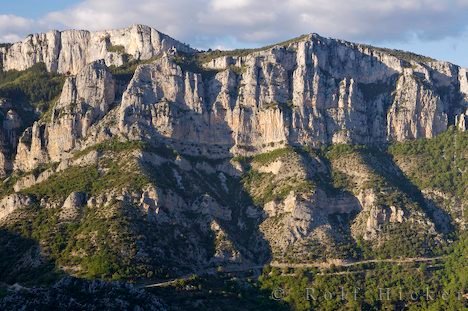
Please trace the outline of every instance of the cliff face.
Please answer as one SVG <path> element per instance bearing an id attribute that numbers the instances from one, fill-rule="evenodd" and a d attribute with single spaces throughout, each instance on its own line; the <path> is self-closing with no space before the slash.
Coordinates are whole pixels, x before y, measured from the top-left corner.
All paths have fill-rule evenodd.
<path id="1" fill-rule="evenodd" d="M 379 50 L 320 37 L 314 35 L 288 44 L 250 53 L 245 56 L 226 56 L 213 59 L 203 64 L 203 72 L 194 73 L 175 64 L 170 57 L 163 57 L 152 64 L 144 65 L 137 70 L 123 98 L 120 108 L 120 130 L 127 133 L 131 127 L 159 137 L 164 137 L 186 146 L 186 151 L 213 155 L 248 154 L 270 150 L 287 144 L 316 146 L 324 144 L 341 143 L 374 144 L 418 138 L 430 138 L 446 130 L 450 124 L 456 124 L 464 130 L 467 105 L 466 70 L 448 63 L 436 62 L 419 62 L 401 59 Z M 206 146 L 209 152 L 198 151 L 186 145 Z"/>
<path id="2" fill-rule="evenodd" d="M 139 60 L 149 59 L 154 56 L 173 47 L 185 52 L 191 52 L 193 49 L 152 28 L 141 25 L 134 25 L 125 29 L 95 32 L 81 30 L 53 31 L 46 33 L 29 35 L 26 39 L 0 51 L 4 70 L 24 70 L 39 62 L 45 63 L 49 71 L 54 72 L 76 74 L 87 64 L 103 58 L 108 66 L 114 65 L 119 66 L 130 58 Z"/>
<path id="3" fill-rule="evenodd" d="M 70 258 L 59 258 L 72 271 L 86 271 L 86 255 L 108 248 L 125 249 L 114 259 L 139 268 L 131 273 L 143 277 L 161 268 L 177 273 L 224 263 L 258 264 L 269 259 L 303 261 L 331 258 L 358 258 L 352 251 L 359 240 L 372 243 L 375 250 L 397 240 L 402 231 L 429 248 L 442 245 L 453 221 L 462 228 L 464 201 L 451 193 L 447 195 L 450 205 L 431 201 L 405 177 L 407 156 L 397 164 L 386 154 L 375 154 L 365 149 L 394 142 L 435 137 L 453 125 L 463 132 L 467 128 L 468 74 L 466 69 L 405 52 L 388 50 L 310 35 L 257 50 L 198 52 L 148 27 L 134 26 L 127 29 L 98 32 L 70 31 L 33 35 L 24 41 L 0 50 L 4 70 L 27 68 L 43 61 L 49 71 L 66 74 L 62 92 L 45 114 L 31 122 L 20 119 L 8 101 L 1 101 L 2 147 L 0 154 L 0 175 L 7 177 L 1 187 L 0 215 L 3 225 L 31 218 L 24 206 L 36 205 L 38 213 L 56 213 L 56 227 L 64 221 L 75 222 L 77 243 L 70 245 Z M 120 228 L 107 240 L 96 240 L 89 223 Z M 367 147 L 340 151 L 340 143 Z"/>
<path id="4" fill-rule="evenodd" d="M 39 164 L 59 161 L 69 156 L 69 152 L 76 148 L 80 139 L 87 137 L 90 127 L 104 117 L 113 103 L 115 96 L 115 83 L 103 60 L 88 64 L 75 76 L 71 76 L 66 79 L 60 98 L 52 109 L 50 121 L 37 121 L 23 133 L 19 141 L 14 166 L 16 170 L 29 171 Z"/>
<path id="5" fill-rule="evenodd" d="M 23 42 L 11 46 L 4 56 L 4 69 L 22 69 L 43 60 L 51 71 L 78 73 L 78 78 L 69 78 L 56 110 L 68 103 L 85 102 L 93 106 L 96 99 L 71 93 L 75 79 L 81 82 L 80 92 L 93 93 L 95 89 L 112 88 L 112 77 L 100 82 L 100 74 L 88 75 L 89 63 L 102 58 L 101 65 L 121 65 L 129 53 L 133 59 L 147 59 L 159 55 L 153 63 L 142 65 L 137 69 L 124 94 L 116 112 L 119 126 L 109 130 L 134 139 L 167 140 L 182 152 L 213 157 L 224 157 L 230 154 L 251 154 L 270 150 L 290 144 L 316 146 L 337 143 L 376 144 L 410 139 L 435 137 L 453 123 L 465 130 L 468 101 L 467 71 L 449 63 L 438 62 L 408 53 L 397 54 L 391 51 L 310 35 L 268 48 L 238 53 L 231 53 L 218 57 L 216 52 L 178 57 L 163 53 L 172 47 L 181 52 L 190 52 L 190 49 L 148 27 L 134 26 L 127 29 L 93 33 L 81 31 L 54 32 L 36 35 Z M 108 102 L 100 108 L 98 115 L 88 112 L 83 128 L 71 132 L 62 128 L 67 121 L 62 118 L 56 131 L 50 125 L 42 133 L 49 138 L 40 137 L 38 123 L 24 134 L 32 139 L 31 147 L 37 145 L 34 139 L 47 140 L 53 149 L 55 132 L 68 137 L 61 147 L 71 151 L 71 140 L 84 137 L 90 124 L 107 113 Z M 48 151 L 51 159 L 56 160 L 64 150 Z M 111 46 L 120 46 L 122 51 L 109 52 Z M 112 90 L 108 91 L 107 101 L 111 101 Z M 24 147 L 20 146 L 19 153 L 24 154 Z"/>

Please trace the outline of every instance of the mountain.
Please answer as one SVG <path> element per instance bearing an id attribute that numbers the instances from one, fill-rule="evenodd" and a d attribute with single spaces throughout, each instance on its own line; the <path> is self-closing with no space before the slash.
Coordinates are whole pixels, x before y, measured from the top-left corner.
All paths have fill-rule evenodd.
<path id="1" fill-rule="evenodd" d="M 0 48 L 0 53 L 4 70 L 24 70 L 38 63 L 44 63 L 48 71 L 58 73 L 76 74 L 89 63 L 102 59 L 109 65 L 122 66 L 129 58 L 140 59 L 149 59 L 164 51 L 174 48 L 182 52 L 195 52 L 195 50 L 152 28 L 142 25 L 134 25 L 128 28 L 116 30 L 93 32 L 82 30 L 52 31 L 45 33 L 29 35 L 24 41 Z"/>
<path id="2" fill-rule="evenodd" d="M 72 30 L 31 35 L 21 42 L 0 47 L 0 119 L 1 125 L 0 174 L 4 180 L 0 188 L 0 227 L 9 236 L 1 240 L 2 260 L 0 277 L 7 283 L 60 278 L 65 274 L 80 278 L 133 281 L 167 278 L 222 269 L 307 265 L 342 265 L 350 262 L 399 258 L 434 258 L 447 255 L 466 230 L 467 186 L 468 69 L 411 53 L 346 42 L 311 34 L 259 49 L 224 51 L 198 51 L 149 27 L 136 25 L 126 29 L 94 32 Z M 10 257 L 11 245 L 22 251 Z"/>

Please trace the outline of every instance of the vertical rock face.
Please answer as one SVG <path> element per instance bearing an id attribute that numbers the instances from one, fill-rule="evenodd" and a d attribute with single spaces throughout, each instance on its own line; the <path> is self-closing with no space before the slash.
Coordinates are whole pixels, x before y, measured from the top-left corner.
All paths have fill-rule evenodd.
<path id="1" fill-rule="evenodd" d="M 87 136 L 89 127 L 99 121 L 108 111 L 114 100 L 115 92 L 115 83 L 103 61 L 98 61 L 85 66 L 77 76 L 70 76 L 65 82 L 60 99 L 53 108 L 51 120 L 47 123 L 35 122 L 32 127 L 26 129 L 19 141 L 15 162 L 15 169 L 26 171 L 30 170 L 40 163 L 55 162 L 67 157 L 69 152 L 75 148 L 78 140 Z"/>
<path id="2" fill-rule="evenodd" d="M 467 106 L 468 100 L 468 70 L 464 68 L 460 68 L 458 77 L 460 85 L 460 92 L 462 97 L 465 104 L 464 106 L 465 110 L 463 113 L 463 111 L 459 114 L 456 117 L 455 123 L 457 127 L 461 129 L 462 130 L 467 130 L 468 128 L 468 110 Z"/>
<path id="3" fill-rule="evenodd" d="M 451 64 L 433 61 L 419 61 L 402 59 L 380 50 L 312 35 L 286 45 L 251 52 L 243 56 L 225 56 L 207 61 L 203 69 L 191 70 L 183 64 L 177 65 L 170 56 L 165 56 L 151 64 L 141 66 L 136 72 L 123 98 L 120 108 L 120 131 L 135 138 L 154 137 L 165 139 L 178 146 L 183 152 L 213 156 L 225 156 L 229 154 L 249 154 L 267 151 L 287 144 L 315 146 L 336 143 L 374 144 L 420 138 L 430 138 L 444 131 L 452 124 L 464 129 L 468 103 L 466 93 L 466 71 Z M 404 57 L 416 57 L 411 54 Z"/>
<path id="4" fill-rule="evenodd" d="M 31 198 L 27 196 L 19 194 L 12 194 L 5 197 L 1 200 L 0 201 L 0 221 L 16 210 L 20 208 L 28 207 L 32 202 Z"/>
<path id="5" fill-rule="evenodd" d="M 3 70 L 24 70 L 39 62 L 45 63 L 49 71 L 54 72 L 75 74 L 87 64 L 100 59 L 104 59 L 107 65 L 121 65 L 129 57 L 136 59 L 148 59 L 173 47 L 180 51 L 189 52 L 194 51 L 187 46 L 147 26 L 139 25 L 134 25 L 125 29 L 96 32 L 81 30 L 53 31 L 46 33 L 29 35 L 24 41 L 16 43 L 9 47 L 0 49 L 0 56 L 2 60 Z"/>
<path id="6" fill-rule="evenodd" d="M 23 42 L 0 49 L 4 69 L 25 69 L 40 61 L 46 63 L 48 70 L 67 74 L 60 97 L 38 122 L 29 121 L 8 102 L 0 99 L 0 176 L 6 177 L 13 168 L 12 178 L 5 179 L 0 202 L 0 222 L 20 207 L 37 206 L 59 210 L 59 221 L 80 222 L 94 211 L 102 213 L 102 221 L 129 215 L 138 222 L 131 223 L 131 234 L 145 238 L 134 244 L 141 249 L 117 252 L 141 263 L 191 269 L 226 263 L 263 263 L 270 259 L 316 260 L 320 258 L 348 258 L 349 249 L 341 249 L 344 244 L 352 248 L 357 240 L 379 241 L 387 236 L 387 227 L 403 226 L 441 238 L 437 231 L 449 216 L 438 216 L 423 207 L 423 200 L 392 159 L 363 151 L 383 149 L 340 146 L 327 153 L 310 148 L 341 143 L 372 145 L 434 136 L 454 125 L 466 130 L 468 101 L 468 74 L 466 70 L 445 62 L 439 62 L 408 53 L 387 50 L 309 35 L 270 47 L 248 51 L 194 53 L 187 47 L 149 27 L 135 26 L 127 29 L 98 32 L 70 31 L 33 35 Z M 129 65 L 116 71 L 125 73 L 125 79 L 113 77 L 107 66 Z M 151 62 L 142 62 L 127 80 L 127 71 L 136 63 L 127 60 L 146 60 L 155 57 Z M 61 182 L 66 186 L 61 198 L 48 194 L 49 189 L 59 190 Z M 462 211 L 462 205 L 453 199 L 454 210 Z M 78 239 L 95 239 L 90 233 Z M 76 251 L 77 261 L 86 254 Z M 114 240 L 125 240 L 111 232 Z"/>
<path id="7" fill-rule="evenodd" d="M 430 138 L 447 129 L 448 123 L 448 112 L 449 110 L 448 103 L 444 102 L 440 96 L 435 92 L 431 86 L 426 85 L 410 70 L 405 70 L 403 74 L 397 81 L 395 98 L 387 116 L 388 123 L 387 132 L 389 138 L 400 141 L 407 139 L 414 139 L 420 137 Z"/>
<path id="8" fill-rule="evenodd" d="M 16 148 L 18 140 L 18 133 L 21 129 L 23 125 L 20 117 L 14 108 L 9 101 L 0 98 L 0 176 L 5 177 L 8 172 L 11 171 L 12 165 L 11 156 Z"/>
<path id="9" fill-rule="evenodd" d="M 149 27 L 137 25 L 126 29 L 98 32 L 76 31 L 54 32 L 32 36 L 26 41 L 4 49 L 3 61 L 5 69 L 21 69 L 43 60 L 51 71 L 77 73 L 68 77 L 49 123 L 36 123 L 24 132 L 17 149 L 15 169 L 30 169 L 40 163 L 62 159 L 75 149 L 91 143 L 99 136 L 121 135 L 129 139 L 157 141 L 164 141 L 183 153 L 207 156 L 211 158 L 260 153 L 288 145 L 302 145 L 317 146 L 337 143 L 380 144 L 390 141 L 433 137 L 453 125 L 465 130 L 468 104 L 468 77 L 466 70 L 445 62 L 439 62 L 409 53 L 387 50 L 321 37 L 315 34 L 305 36 L 271 47 L 238 53 L 232 52 L 196 54 L 166 53 L 172 46 L 183 53 L 192 51 L 187 47 Z M 115 95 L 117 88 L 106 66 L 119 65 L 126 60 L 124 52 L 136 59 L 146 59 L 159 55 L 152 63 L 139 65 L 122 97 Z M 91 127 L 107 115 L 115 97 L 119 98 L 111 117 L 115 122 L 98 127 Z"/>

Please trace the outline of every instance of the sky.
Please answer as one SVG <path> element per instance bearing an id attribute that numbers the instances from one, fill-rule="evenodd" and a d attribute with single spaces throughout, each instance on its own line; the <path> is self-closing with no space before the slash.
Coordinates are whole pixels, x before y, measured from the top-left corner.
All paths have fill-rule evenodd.
<path id="1" fill-rule="evenodd" d="M 468 67 L 468 0 L 169 0 L 30 0 L 0 0 L 0 42 L 16 42 L 31 33 L 44 32 L 53 29 L 63 30 L 72 28 L 77 29 L 99 30 L 126 27 L 135 23 L 148 25 L 196 48 L 202 49 L 215 48 L 225 49 L 257 47 L 289 39 L 307 33 L 317 33 L 323 36 L 386 47 L 410 51 Z"/>

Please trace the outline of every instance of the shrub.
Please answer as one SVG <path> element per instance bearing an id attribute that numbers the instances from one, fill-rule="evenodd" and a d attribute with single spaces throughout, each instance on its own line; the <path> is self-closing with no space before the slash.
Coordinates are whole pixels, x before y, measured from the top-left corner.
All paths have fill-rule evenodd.
<path id="1" fill-rule="evenodd" d="M 410 180 L 421 188 L 435 188 L 467 199 L 468 179 L 466 173 L 468 162 L 466 155 L 468 151 L 468 132 L 461 132 L 452 127 L 445 132 L 431 139 L 422 139 L 411 141 L 395 143 L 389 147 L 389 151 L 398 161 L 410 163 L 413 162 L 418 164 L 408 171 Z"/>
<path id="2" fill-rule="evenodd" d="M 121 45 L 112 45 L 107 48 L 108 53 L 109 52 L 113 52 L 115 53 L 124 54 L 126 52 L 125 47 Z"/>
<path id="3" fill-rule="evenodd" d="M 41 113 L 45 113 L 49 108 L 61 92 L 65 79 L 63 75 L 48 72 L 44 63 L 37 63 L 28 69 L 23 71 L 12 70 L 4 72 L 0 72 L 0 96 L 9 99 L 15 107 L 27 126 L 38 118 L 30 111 L 37 109 Z"/>

